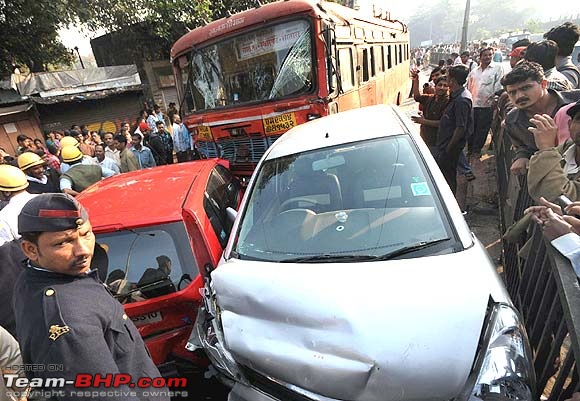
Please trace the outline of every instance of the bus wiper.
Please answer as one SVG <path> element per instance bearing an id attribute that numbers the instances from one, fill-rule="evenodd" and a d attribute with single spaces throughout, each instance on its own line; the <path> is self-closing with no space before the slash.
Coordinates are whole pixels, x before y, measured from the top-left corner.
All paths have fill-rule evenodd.
<path id="1" fill-rule="evenodd" d="M 347 255 L 325 254 L 320 255 L 311 255 L 302 257 L 286 259 L 279 261 L 281 263 L 322 263 L 343 262 L 347 263 L 352 262 L 369 261 L 376 260 L 377 257 L 372 255 Z"/>
<path id="2" fill-rule="evenodd" d="M 448 240 L 451 238 L 443 238 L 439 239 L 430 241 L 424 241 L 403 247 L 392 252 L 387 254 L 375 257 L 375 260 L 389 260 L 409 253 L 427 248 Z"/>

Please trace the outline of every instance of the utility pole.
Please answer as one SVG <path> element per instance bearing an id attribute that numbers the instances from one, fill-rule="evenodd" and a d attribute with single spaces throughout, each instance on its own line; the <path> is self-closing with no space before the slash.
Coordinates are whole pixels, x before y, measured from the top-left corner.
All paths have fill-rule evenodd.
<path id="1" fill-rule="evenodd" d="M 461 52 L 466 50 L 467 48 L 467 43 L 468 27 L 469 23 L 470 5 L 470 0 L 466 0 L 466 5 L 463 25 L 462 32 L 461 47 L 460 45 Z"/>
<path id="2" fill-rule="evenodd" d="M 74 49 L 76 52 L 78 56 L 82 69 L 85 69 L 85 67 L 80 54 L 78 46 L 75 46 Z"/>

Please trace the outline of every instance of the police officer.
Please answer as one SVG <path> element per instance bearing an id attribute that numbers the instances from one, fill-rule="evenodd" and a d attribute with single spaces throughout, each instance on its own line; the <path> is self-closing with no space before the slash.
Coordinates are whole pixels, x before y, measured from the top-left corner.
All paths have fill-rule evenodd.
<path id="1" fill-rule="evenodd" d="M 45 167 L 46 163 L 39 155 L 33 152 L 23 152 L 18 158 L 18 166 L 26 175 L 29 185 L 27 191 L 34 194 L 60 192 L 58 172 L 57 174 L 54 170 L 47 171 Z"/>
<path id="2" fill-rule="evenodd" d="M 98 278 L 97 271 L 90 269 L 95 240 L 86 210 L 68 194 L 40 194 L 24 206 L 18 220 L 22 249 L 27 258 L 26 265 L 15 286 L 14 307 L 16 318 L 16 329 L 24 363 L 36 366 L 55 366 L 63 368 L 27 371 L 28 378 L 62 378 L 74 381 L 77 374 L 83 373 L 104 375 L 121 373 L 130 375 L 133 382 L 143 377 L 156 378 L 161 376 L 149 355 L 137 329 L 124 312 L 122 305 L 113 298 Z M 53 399 L 64 400 L 169 400 L 168 393 L 154 389 L 142 389 L 124 384 L 116 388 L 109 388 L 105 385 L 93 386 L 87 388 L 77 388 L 67 385 L 63 394 L 53 393 Z M 98 391 L 87 396 L 86 391 Z"/>

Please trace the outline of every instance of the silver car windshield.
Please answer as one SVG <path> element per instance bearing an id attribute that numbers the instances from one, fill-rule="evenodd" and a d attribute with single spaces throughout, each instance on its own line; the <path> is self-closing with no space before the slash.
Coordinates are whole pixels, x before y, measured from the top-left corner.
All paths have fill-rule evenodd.
<path id="1" fill-rule="evenodd" d="M 407 136 L 394 136 L 305 152 L 267 161 L 262 166 L 251 190 L 250 198 L 239 226 L 238 237 L 233 249 L 239 257 L 273 261 L 290 261 L 314 255 L 336 256 L 381 257 L 423 245 L 450 239 L 453 235 L 445 219 L 434 186 L 414 145 Z"/>

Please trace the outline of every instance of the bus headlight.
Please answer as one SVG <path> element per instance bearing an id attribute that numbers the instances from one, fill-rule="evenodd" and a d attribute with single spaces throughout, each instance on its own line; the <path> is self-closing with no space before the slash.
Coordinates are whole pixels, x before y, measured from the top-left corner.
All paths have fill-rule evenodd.
<path id="1" fill-rule="evenodd" d="M 484 335 L 482 346 L 476 358 L 474 368 L 463 393 L 458 399 L 467 401 L 486 400 L 532 400 L 534 396 L 535 379 L 529 343 L 524 327 L 517 312 L 510 306 L 505 304 L 495 304 L 492 308 Z"/>

